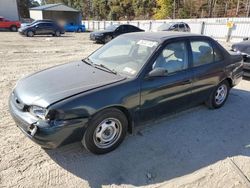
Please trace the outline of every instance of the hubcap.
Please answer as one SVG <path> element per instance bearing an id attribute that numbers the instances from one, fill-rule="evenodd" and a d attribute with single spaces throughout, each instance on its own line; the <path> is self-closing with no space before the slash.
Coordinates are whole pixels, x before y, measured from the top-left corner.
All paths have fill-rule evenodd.
<path id="1" fill-rule="evenodd" d="M 28 36 L 33 36 L 33 34 L 30 30 L 28 33 Z"/>
<path id="2" fill-rule="evenodd" d="M 17 28 L 16 27 L 12 27 L 11 31 L 12 30 L 13 31 L 17 31 Z"/>
<path id="3" fill-rule="evenodd" d="M 96 127 L 93 137 L 93 138 L 95 145 L 100 148 L 106 148 L 110 147 L 114 144 L 116 143 L 116 142 L 120 137 L 122 130 L 121 122 L 117 119 L 113 118 L 108 118 L 104 120 Z"/>
<path id="4" fill-rule="evenodd" d="M 225 100 L 227 95 L 227 86 L 224 84 L 219 87 L 218 88 L 216 92 L 215 99 L 215 103 L 218 105 L 222 104 Z"/>

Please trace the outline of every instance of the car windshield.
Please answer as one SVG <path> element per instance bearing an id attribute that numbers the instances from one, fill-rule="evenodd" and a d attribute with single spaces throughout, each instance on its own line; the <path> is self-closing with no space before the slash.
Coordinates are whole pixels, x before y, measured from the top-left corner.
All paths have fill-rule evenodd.
<path id="1" fill-rule="evenodd" d="M 87 58 L 92 64 L 97 65 L 108 68 L 110 70 L 119 74 L 123 75 L 127 77 L 135 77 L 141 69 L 151 55 L 155 50 L 158 45 L 158 42 L 149 40 L 144 40 L 136 38 L 129 38 L 125 36 L 120 36 L 111 41 L 96 51 Z"/>
<path id="2" fill-rule="evenodd" d="M 115 29 L 119 27 L 119 25 L 115 24 L 117 25 L 111 25 L 106 28 L 106 30 L 109 30 L 114 31 Z"/>
<path id="3" fill-rule="evenodd" d="M 166 24 L 161 24 L 163 25 L 159 26 L 157 30 L 159 31 L 168 30 L 171 26 L 171 24 L 170 24 L 164 23 Z"/>

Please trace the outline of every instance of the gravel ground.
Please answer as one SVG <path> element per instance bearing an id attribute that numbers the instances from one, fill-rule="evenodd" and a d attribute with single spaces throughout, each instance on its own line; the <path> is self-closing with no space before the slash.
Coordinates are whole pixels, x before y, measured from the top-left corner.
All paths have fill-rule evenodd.
<path id="1" fill-rule="evenodd" d="M 59 64 L 81 59 L 100 46 L 89 41 L 88 34 L 67 34 L 63 37 L 58 38 L 50 37 L 38 37 L 28 38 L 20 36 L 16 33 L 0 32 L 0 143 L 0 187 L 92 187 L 96 188 L 103 187 L 136 187 L 140 186 L 151 187 L 227 187 L 250 187 L 250 117 L 249 113 L 250 103 L 250 82 L 244 80 L 232 90 L 228 100 L 223 108 L 216 110 L 209 110 L 203 106 L 199 106 L 152 123 L 148 126 L 138 129 L 136 134 L 128 136 L 120 147 L 115 151 L 105 155 L 98 156 L 91 154 L 84 150 L 80 143 L 71 144 L 54 150 L 44 150 L 23 135 L 9 115 L 8 108 L 8 97 L 17 80 L 25 75 Z"/>

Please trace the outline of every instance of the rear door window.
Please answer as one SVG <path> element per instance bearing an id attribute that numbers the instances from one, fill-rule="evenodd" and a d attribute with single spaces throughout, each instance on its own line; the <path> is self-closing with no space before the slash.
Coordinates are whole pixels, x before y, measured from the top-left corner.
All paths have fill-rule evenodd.
<path id="1" fill-rule="evenodd" d="M 214 50 L 213 45 L 208 41 L 196 40 L 198 41 L 191 41 L 191 45 L 193 60 L 193 66 L 195 67 L 203 65 L 212 63 L 217 61 L 221 61 L 223 58 L 222 53 L 217 49 Z"/>

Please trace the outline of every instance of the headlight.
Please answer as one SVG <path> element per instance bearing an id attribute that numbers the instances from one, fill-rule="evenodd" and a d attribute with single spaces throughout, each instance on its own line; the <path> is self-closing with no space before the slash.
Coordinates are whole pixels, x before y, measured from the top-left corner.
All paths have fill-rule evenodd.
<path id="1" fill-rule="evenodd" d="M 35 117 L 36 116 L 42 119 L 45 119 L 46 116 L 48 111 L 47 109 L 37 106 L 31 106 L 29 110 L 31 114 L 32 113 Z"/>

